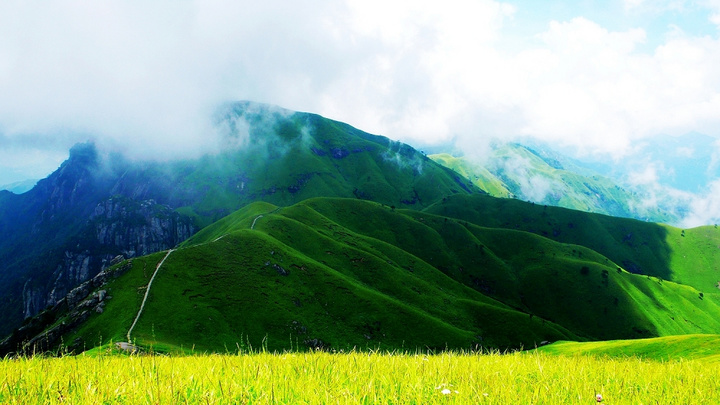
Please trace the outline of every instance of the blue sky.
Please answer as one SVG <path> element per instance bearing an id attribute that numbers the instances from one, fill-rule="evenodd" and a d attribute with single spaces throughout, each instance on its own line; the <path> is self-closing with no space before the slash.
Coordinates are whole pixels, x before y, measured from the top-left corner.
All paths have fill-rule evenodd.
<path id="1" fill-rule="evenodd" d="M 709 20 L 713 9 L 699 2 L 687 1 L 648 1 L 631 2 L 619 0 L 597 1 L 517 1 L 507 1 L 517 7 L 513 22 L 508 24 L 507 31 L 511 34 L 521 34 L 525 40 L 531 40 L 534 35 L 544 30 L 551 21 L 568 21 L 577 17 L 585 17 L 612 31 L 624 31 L 640 28 L 646 32 L 647 40 L 641 51 L 651 52 L 665 41 L 665 37 L 677 26 L 690 36 L 705 36 L 718 37 L 718 26 Z"/>
<path id="2" fill-rule="evenodd" d="M 491 139 L 535 138 L 584 153 L 622 158 L 633 154 L 635 144 L 661 134 L 680 135 L 694 131 L 720 137 L 720 0 L 511 1 L 477 0 L 403 0 L 201 1 L 115 1 L 88 3 L 77 0 L 20 1 L 10 0 L 0 3 L 0 184 L 47 175 L 60 164 L 73 144 L 91 139 L 103 147 L 122 151 L 138 158 L 164 159 L 213 151 L 222 146 L 211 119 L 214 108 L 226 101 L 249 99 L 316 113 L 347 122 L 362 129 L 414 144 L 455 143 L 480 157 Z"/>

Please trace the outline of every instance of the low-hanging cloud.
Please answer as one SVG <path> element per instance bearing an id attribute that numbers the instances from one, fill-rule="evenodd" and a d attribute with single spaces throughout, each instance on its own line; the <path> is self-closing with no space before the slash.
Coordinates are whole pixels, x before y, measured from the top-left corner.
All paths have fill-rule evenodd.
<path id="1" fill-rule="evenodd" d="M 684 218 L 682 224 L 686 227 L 693 227 L 703 225 L 716 224 L 720 223 L 720 178 L 709 184 L 705 193 L 698 195 L 693 195 L 689 202 L 689 209 L 687 214 Z"/>
<path id="2" fill-rule="evenodd" d="M 275 1 L 261 2 L 109 2 L 97 3 L 49 1 L 41 4 L 11 1 L 0 6 L 0 133 L 17 143 L 20 138 L 31 139 L 41 133 L 53 137 L 66 148 L 76 142 L 91 138 L 98 142 L 140 157 L 173 156 L 210 150 L 216 146 L 214 117 L 217 108 L 227 101 L 250 99 L 301 107 L 297 100 L 318 93 L 307 89 L 323 77 L 331 81 L 339 44 L 323 39 L 325 31 L 317 8 L 332 11 L 331 3 L 318 1 L 300 4 Z"/>

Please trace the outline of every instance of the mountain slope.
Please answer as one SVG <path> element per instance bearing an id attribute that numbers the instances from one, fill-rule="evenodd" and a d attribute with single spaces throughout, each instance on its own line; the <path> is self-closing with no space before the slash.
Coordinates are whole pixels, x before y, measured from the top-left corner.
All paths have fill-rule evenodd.
<path id="1" fill-rule="evenodd" d="M 470 182 L 448 169 L 436 164 L 409 146 L 360 131 L 350 126 L 312 114 L 296 113 L 271 106 L 242 102 L 227 106 L 219 120 L 224 130 L 225 148 L 216 154 L 189 160 L 136 162 L 115 154 L 100 151 L 92 144 L 77 145 L 61 168 L 22 196 L 0 191 L 0 232 L 11 237 L 0 238 L 0 337 L 8 334 L 26 318 L 57 302 L 75 286 L 95 276 L 117 256 L 131 257 L 173 247 L 199 229 L 254 201 L 266 201 L 280 206 L 292 204 L 310 197 L 331 196 L 368 199 L 400 207 L 424 208 L 449 194 L 480 192 Z"/>
<path id="2" fill-rule="evenodd" d="M 36 184 L 38 180 L 36 179 L 27 179 L 29 180 L 24 180 L 4 185 L 0 185 L 0 191 L 5 190 L 11 192 L 15 194 L 21 194 L 28 191 L 33 188 Z"/>
<path id="3" fill-rule="evenodd" d="M 257 209 L 251 206 L 216 225 L 231 232 L 219 238 L 211 226 L 200 233 L 167 259 L 153 286 L 155 290 L 137 327 L 137 339 L 142 342 L 216 350 L 249 342 L 257 347 L 263 340 L 272 349 L 289 349 L 290 339 L 302 348 L 317 345 L 348 349 L 352 347 L 419 348 L 471 347 L 476 344 L 495 346 L 514 346 L 574 335 L 555 325 L 532 318 L 453 280 L 436 268 L 389 244 L 357 234 L 323 217 L 303 202 L 258 219 L 254 230 L 248 229 L 255 220 Z M 83 336 L 95 334 L 113 338 L 112 330 L 104 329 L 104 314 L 121 304 L 112 299 L 108 303 L 106 312 L 91 319 Z M 392 210 L 374 203 L 360 202 L 363 216 Z M 124 276 L 107 290 L 116 298 L 125 287 Z M 350 204 L 355 200 L 319 200 L 326 204 Z M 115 340 L 123 338 L 124 325 L 115 331 Z M 128 276 L 139 267 L 138 258 Z M 235 223 L 238 227 L 226 228 L 229 222 Z"/>
<path id="4" fill-rule="evenodd" d="M 645 275 L 689 285 L 707 294 L 718 294 L 717 285 L 720 273 L 720 229 L 710 226 L 684 230 L 665 225 L 644 222 L 527 203 L 509 199 L 498 199 L 479 195 L 470 197 L 451 196 L 427 209 L 428 213 L 461 219 L 480 226 L 514 229 L 533 233 L 564 243 L 571 243 L 587 247 L 603 255 L 629 272 Z"/>
<path id="5" fill-rule="evenodd" d="M 430 155 L 431 159 L 460 173 L 489 194 L 498 197 L 511 197 L 542 204 L 629 218 L 634 218 L 656 222 L 676 222 L 679 218 L 667 210 L 645 206 L 639 196 L 608 178 L 576 165 L 566 170 L 562 162 L 545 151 L 538 151 L 519 144 L 510 143 L 495 146 L 482 165 L 465 158 L 444 154 Z"/>
<path id="6" fill-rule="evenodd" d="M 236 350 L 236 345 L 264 345 L 273 350 L 315 347 L 342 349 L 358 347 L 408 348 L 531 347 L 545 340 L 634 338 L 694 333 L 716 333 L 720 328 L 720 301 L 715 293 L 701 297 L 693 287 L 625 271 L 608 258 L 583 246 L 553 241 L 530 232 L 477 226 L 469 221 L 412 210 L 400 210 L 377 203 L 351 199 L 318 198 L 280 209 L 266 203 L 254 203 L 202 230 L 170 254 L 157 275 L 143 313 L 131 337 L 139 344 L 164 349 Z M 163 258 L 163 253 L 133 259 L 131 269 L 101 289 L 114 298 L 105 301 L 102 313 L 92 314 L 85 324 L 68 332 L 63 339 L 76 350 L 125 339 L 155 265 Z M 490 214 L 479 199 L 454 197 Z"/>
<path id="7" fill-rule="evenodd" d="M 664 361 L 683 359 L 700 359 L 704 362 L 715 362 L 720 361 L 720 335 L 682 335 L 648 339 L 622 340 L 599 342 L 557 342 L 551 345 L 541 347 L 537 350 L 553 354 L 568 355 L 592 355 L 616 357 L 623 357 L 634 356 Z"/>

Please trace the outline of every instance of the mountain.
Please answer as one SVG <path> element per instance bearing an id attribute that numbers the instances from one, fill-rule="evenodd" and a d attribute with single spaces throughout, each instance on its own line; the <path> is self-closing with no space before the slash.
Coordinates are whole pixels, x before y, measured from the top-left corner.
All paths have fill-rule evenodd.
<path id="1" fill-rule="evenodd" d="M 449 169 L 436 164 L 410 146 L 363 132 L 348 125 L 308 113 L 297 113 L 262 104 L 241 102 L 228 105 L 219 116 L 219 125 L 225 129 L 225 148 L 220 152 L 195 159 L 167 161 L 133 161 L 120 155 L 100 150 L 91 143 L 76 145 L 60 168 L 29 191 L 19 195 L 0 190 L 0 233 L 12 236 L 0 239 L 0 336 L 8 334 L 25 319 L 58 302 L 77 285 L 91 279 L 114 262 L 174 247 L 203 227 L 254 201 L 266 201 L 283 207 L 316 196 L 343 197 L 374 200 L 392 206 L 422 209 L 450 194 L 481 192 L 469 182 Z"/>
<path id="2" fill-rule="evenodd" d="M 664 186 L 683 191 L 695 193 L 704 191 L 709 183 L 720 178 L 720 139 L 699 133 L 689 133 L 678 136 L 672 136 L 668 135 L 653 137 L 652 141 L 641 141 L 637 143 L 633 159 L 623 159 L 611 166 L 605 166 L 604 173 L 610 176 L 619 177 L 641 172 L 649 165 L 654 165 L 658 175 L 657 182 Z"/>
<path id="3" fill-rule="evenodd" d="M 317 348 L 343 350 L 355 348 L 414 349 L 535 347 L 546 341 L 639 338 L 720 331 L 720 294 L 715 287 L 719 258 L 720 231 L 713 227 L 681 230 L 672 227 L 480 195 L 456 195 L 447 197 L 421 211 L 394 208 L 384 204 L 356 199 L 314 198 L 286 207 L 256 202 L 201 230 L 170 253 L 158 253 L 117 264 L 94 288 L 85 288 L 45 315 L 45 331 L 25 339 L 44 349 L 63 341 L 74 351 L 126 340 L 156 266 L 161 263 L 144 307 L 130 338 L 134 344 L 163 351 L 223 351 L 252 346 L 273 350 Z"/>
<path id="4" fill-rule="evenodd" d="M 194 159 L 167 161 L 135 161 L 88 144 L 76 145 L 60 169 L 22 195 L 0 190 L 0 232 L 11 237 L 0 240 L 0 333 L 9 336 L 0 342 L 0 355 L 20 351 L 68 350 L 75 352 L 121 342 L 162 351 L 234 351 L 241 348 L 349 350 L 355 348 L 423 350 L 532 347 L 557 340 L 604 340 L 715 333 L 720 330 L 720 292 L 718 286 L 720 231 L 713 226 L 688 229 L 586 212 L 590 210 L 636 216 L 634 195 L 595 173 L 553 153 L 513 144 L 495 148 L 495 164 L 477 167 L 449 155 L 432 156 L 458 173 L 408 146 L 313 114 L 292 112 L 272 106 L 243 102 L 229 105 L 218 117 L 227 143 L 222 151 Z M 496 197 L 487 194 L 531 197 L 539 203 Z"/>
<path id="5" fill-rule="evenodd" d="M 611 178 L 603 176 L 581 164 L 548 149 L 533 148 L 514 143 L 494 145 L 490 156 L 481 164 L 463 157 L 458 157 L 445 153 L 430 155 L 431 159 L 461 174 L 482 190 L 493 196 L 500 197 L 510 197 L 532 202 L 615 216 L 638 219 L 655 222 L 676 223 L 680 219 L 675 209 L 670 210 L 643 204 L 642 197 L 637 191 L 627 188 Z"/>
<path id="6" fill-rule="evenodd" d="M 4 185 L 0 185 L 0 191 L 5 190 L 11 192 L 15 194 L 21 194 L 28 191 L 33 188 L 36 184 L 38 180 L 36 179 L 30 179 L 26 180 L 20 181 Z"/>

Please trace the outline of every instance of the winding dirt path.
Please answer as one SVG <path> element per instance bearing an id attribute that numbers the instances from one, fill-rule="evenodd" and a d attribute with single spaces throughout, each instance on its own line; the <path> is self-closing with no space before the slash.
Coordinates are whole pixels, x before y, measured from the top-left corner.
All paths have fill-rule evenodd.
<path id="1" fill-rule="evenodd" d="M 127 342 L 119 342 L 118 347 L 124 350 L 128 350 L 119 345 L 126 345 L 135 348 L 134 344 L 132 346 L 131 334 L 134 328 L 142 313 L 153 282 L 158 271 L 168 257 L 175 249 L 170 249 L 164 257 L 158 264 L 146 288 L 145 294 L 142 301 L 140 308 L 127 334 Z M 268 215 L 279 211 L 282 207 L 279 207 L 274 210 L 265 214 L 261 214 L 255 217 L 251 225 L 250 229 L 254 229 L 256 222 L 265 215 Z M 227 235 L 223 235 L 213 240 L 213 242 L 217 241 Z"/>
<path id="2" fill-rule="evenodd" d="M 146 288 L 146 291 L 139 310 L 127 334 L 127 342 L 130 343 L 132 342 L 131 338 L 131 334 L 137 322 L 141 315 L 143 310 L 150 291 L 151 286 L 158 271 L 162 265 L 168 257 L 175 249 L 170 249 L 164 257 L 158 264 Z"/>
<path id="3" fill-rule="evenodd" d="M 276 213 L 282 209 L 282 207 L 278 207 L 275 209 L 267 213 L 258 215 L 253 221 L 250 228 L 251 230 L 254 229 L 256 222 L 265 215 L 268 215 Z"/>
<path id="4" fill-rule="evenodd" d="M 250 228 L 251 230 L 255 228 L 254 227 L 256 223 L 259 218 L 263 217 L 262 213 L 261 215 L 259 215 L 254 219 Z"/>

